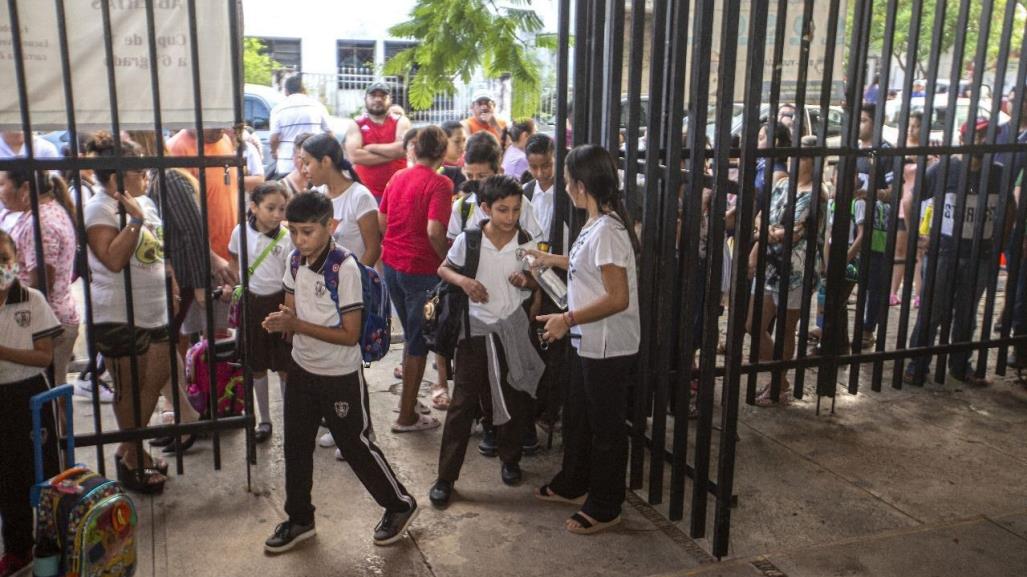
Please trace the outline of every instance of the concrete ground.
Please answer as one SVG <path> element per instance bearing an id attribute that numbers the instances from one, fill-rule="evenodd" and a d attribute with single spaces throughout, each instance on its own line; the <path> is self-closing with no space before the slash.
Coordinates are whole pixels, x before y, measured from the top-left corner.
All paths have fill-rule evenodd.
<path id="1" fill-rule="evenodd" d="M 736 483 L 739 504 L 732 512 L 731 555 L 718 563 L 705 553 L 710 544 L 687 538 L 687 523 L 668 523 L 661 515 L 665 506 L 649 507 L 639 495 L 631 494 L 621 527 L 593 538 L 570 535 L 561 526 L 573 509 L 539 502 L 529 494 L 560 466 L 560 447 L 524 460 L 525 484 L 511 489 L 499 483 L 499 461 L 478 456 L 474 437 L 453 503 L 445 512 L 432 509 L 425 495 L 434 477 L 441 431 L 397 436 L 388 430 L 398 398 L 391 372 L 399 356 L 394 353 L 367 372 L 378 440 L 398 475 L 424 507 L 409 536 L 390 548 L 374 547 L 370 534 L 381 513 L 345 464 L 335 461 L 332 449 L 316 448 L 313 500 L 317 508 L 318 536 L 289 553 L 274 557 L 263 554 L 261 544 L 284 515 L 284 467 L 279 420 L 270 443 L 260 446 L 250 488 L 247 492 L 243 437 L 238 431 L 222 435 L 223 469 L 214 471 L 210 440 L 201 441 L 186 455 L 184 476 L 173 475 L 161 497 L 138 497 L 140 575 L 253 576 L 397 576 L 478 577 L 482 575 L 651 576 L 703 575 L 738 576 L 1023 576 L 1027 571 L 1027 424 L 1027 390 L 1010 378 L 982 391 L 938 386 L 839 397 L 835 414 L 815 415 L 811 399 L 780 409 L 741 408 Z M 76 422 L 80 431 L 92 430 L 92 405 L 76 401 Z M 80 449 L 78 460 L 95 464 L 96 450 Z M 282 411 L 275 383 L 271 398 L 276 419 Z M 105 428 L 114 424 L 108 405 L 102 412 Z"/>

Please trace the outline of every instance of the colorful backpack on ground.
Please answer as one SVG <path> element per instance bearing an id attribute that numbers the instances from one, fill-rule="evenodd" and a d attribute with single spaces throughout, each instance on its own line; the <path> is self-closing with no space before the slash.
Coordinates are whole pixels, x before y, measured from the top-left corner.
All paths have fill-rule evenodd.
<path id="1" fill-rule="evenodd" d="M 56 575 L 83 577 L 128 577 L 135 573 L 137 557 L 135 535 L 137 519 L 134 503 L 119 484 L 83 467 L 74 467 L 55 477 L 41 489 L 37 513 L 36 537 L 37 575 L 48 564 L 58 566 Z"/>
<path id="2" fill-rule="evenodd" d="M 387 286 L 377 271 L 373 268 L 363 265 L 355 255 L 338 246 L 329 251 L 323 268 L 324 282 L 335 305 L 339 307 L 338 284 L 338 272 L 346 258 L 353 258 L 360 270 L 363 308 L 362 313 L 361 333 L 358 343 L 365 364 L 379 360 L 388 353 L 391 343 L 391 318 L 392 306 Z M 301 265 L 301 254 L 294 250 L 290 258 L 290 270 L 294 280 Z"/>
<path id="3" fill-rule="evenodd" d="M 214 367 L 217 390 L 217 417 L 242 415 L 245 405 L 243 368 L 237 364 L 221 358 L 216 351 Z M 209 417 L 210 385 L 209 370 L 206 357 L 207 347 L 207 339 L 202 339 L 188 349 L 185 360 L 185 368 L 188 399 L 193 408 L 202 415 Z"/>

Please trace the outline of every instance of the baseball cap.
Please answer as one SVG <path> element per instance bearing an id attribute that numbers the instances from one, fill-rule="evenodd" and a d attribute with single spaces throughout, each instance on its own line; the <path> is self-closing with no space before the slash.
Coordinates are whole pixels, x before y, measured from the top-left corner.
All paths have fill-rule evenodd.
<path id="1" fill-rule="evenodd" d="M 975 133 L 985 130 L 989 127 L 989 120 L 986 118 L 978 116 L 973 126 Z M 960 131 L 961 136 L 965 139 L 968 135 L 970 124 L 969 120 L 961 126 Z"/>
<path id="2" fill-rule="evenodd" d="M 370 94 L 377 91 L 383 92 L 388 95 L 391 95 L 391 88 L 389 84 L 385 82 L 380 81 L 376 81 L 367 86 L 365 94 Z"/>
<path id="3" fill-rule="evenodd" d="M 488 100 L 492 102 L 495 102 L 492 92 L 486 89 L 480 89 L 475 91 L 472 97 L 472 103 L 476 103 L 482 100 Z"/>

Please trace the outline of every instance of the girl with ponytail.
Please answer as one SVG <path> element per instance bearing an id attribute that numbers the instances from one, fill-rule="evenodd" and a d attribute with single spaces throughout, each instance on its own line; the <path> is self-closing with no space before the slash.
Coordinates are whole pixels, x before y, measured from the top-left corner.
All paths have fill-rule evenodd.
<path id="1" fill-rule="evenodd" d="M 361 182 L 351 163 L 344 158 L 342 147 L 333 136 L 323 133 L 309 137 L 304 141 L 300 155 L 302 170 L 312 185 L 332 200 L 335 220 L 334 238 L 339 245 L 356 256 L 366 266 L 374 267 L 381 254 L 381 245 L 377 203 L 369 190 Z"/>
<path id="2" fill-rule="evenodd" d="M 568 311 L 537 317 L 546 326 L 542 338 L 551 343 L 570 334 L 572 347 L 569 391 L 564 416 L 564 452 L 562 469 L 550 482 L 534 492 L 540 500 L 581 504 L 581 509 L 567 520 L 564 527 L 572 533 L 594 534 L 620 522 L 625 493 L 625 478 L 628 450 L 628 433 L 625 426 L 628 382 L 633 373 L 640 340 L 640 327 L 637 288 L 636 256 L 640 246 L 622 203 L 616 161 L 603 147 L 585 144 L 570 151 L 565 162 L 566 191 L 576 208 L 587 210 L 588 219 L 566 256 L 532 251 L 540 266 L 556 266 L 568 270 Z"/>

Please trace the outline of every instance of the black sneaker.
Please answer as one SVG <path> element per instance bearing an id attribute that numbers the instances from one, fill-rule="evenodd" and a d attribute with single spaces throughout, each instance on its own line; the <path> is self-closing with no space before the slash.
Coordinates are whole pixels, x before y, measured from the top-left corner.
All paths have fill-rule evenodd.
<path id="1" fill-rule="evenodd" d="M 534 423 L 525 433 L 522 439 L 522 455 L 532 455 L 536 453 L 540 450 L 541 446 Z"/>
<path id="2" fill-rule="evenodd" d="M 272 536 L 265 541 L 265 551 L 271 553 L 277 554 L 289 551 L 299 543 L 314 536 L 316 533 L 315 526 L 313 522 L 308 525 L 303 525 L 295 524 L 290 521 L 286 521 L 277 525 Z"/>
<path id="3" fill-rule="evenodd" d="M 373 536 L 374 544 L 380 546 L 390 545 L 402 538 L 404 533 L 420 511 L 415 500 L 408 511 L 402 512 L 394 512 L 386 511 L 376 528 Z"/>
<path id="4" fill-rule="evenodd" d="M 504 484 L 508 486 L 514 486 L 519 485 L 523 477 L 522 471 L 518 463 L 504 463 L 501 468 L 501 478 Z"/>
<path id="5" fill-rule="evenodd" d="M 439 479 L 435 483 L 431 488 L 429 492 L 429 497 L 431 504 L 437 508 L 444 508 L 448 505 L 452 495 L 453 487 L 453 482 Z"/>
<path id="6" fill-rule="evenodd" d="M 478 446 L 479 453 L 487 457 L 496 457 L 498 453 L 496 441 L 495 428 L 490 426 L 484 428 L 483 437 Z"/>

